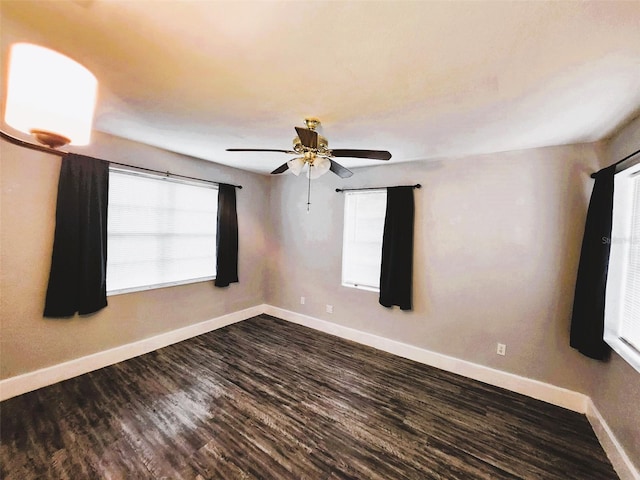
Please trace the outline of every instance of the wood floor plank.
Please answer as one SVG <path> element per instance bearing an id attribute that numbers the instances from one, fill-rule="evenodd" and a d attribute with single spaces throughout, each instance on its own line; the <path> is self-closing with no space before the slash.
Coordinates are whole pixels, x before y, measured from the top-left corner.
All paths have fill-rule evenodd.
<path id="1" fill-rule="evenodd" d="M 0 478 L 11 480 L 46 479 L 318 479 L 514 479 L 604 480 L 617 478 L 585 416 L 510 392 L 264 315 L 0 403 Z"/>

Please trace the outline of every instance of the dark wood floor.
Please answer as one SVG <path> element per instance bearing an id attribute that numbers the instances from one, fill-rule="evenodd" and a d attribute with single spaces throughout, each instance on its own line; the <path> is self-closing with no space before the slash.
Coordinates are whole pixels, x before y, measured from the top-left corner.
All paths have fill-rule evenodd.
<path id="1" fill-rule="evenodd" d="M 617 479 L 586 418 L 573 412 L 269 317 L 262 316 L 0 403 L 0 477 L 7 480 L 42 479 L 331 479 Z"/>

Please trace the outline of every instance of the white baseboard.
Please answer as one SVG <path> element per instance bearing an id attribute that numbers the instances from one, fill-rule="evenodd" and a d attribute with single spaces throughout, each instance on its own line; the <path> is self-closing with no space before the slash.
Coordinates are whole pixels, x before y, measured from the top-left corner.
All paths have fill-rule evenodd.
<path id="1" fill-rule="evenodd" d="M 211 319 L 202 322 L 114 348 L 20 375 L 8 378 L 0 381 L 0 401 L 28 392 L 126 360 L 130 359 L 207 332 L 259 315 L 265 311 L 264 304 Z"/>
<path id="2" fill-rule="evenodd" d="M 633 464 L 631 460 L 600 413 L 590 398 L 587 403 L 587 410 L 586 415 L 599 441 L 621 480 L 640 480 L 640 473 Z"/>
<path id="3" fill-rule="evenodd" d="M 285 320 L 366 345 L 412 360 L 518 393 L 584 414 L 587 410 L 587 396 L 583 394 L 543 382 L 531 379 L 434 352 L 418 347 L 333 323 L 272 306 L 265 305 L 265 313 Z"/>

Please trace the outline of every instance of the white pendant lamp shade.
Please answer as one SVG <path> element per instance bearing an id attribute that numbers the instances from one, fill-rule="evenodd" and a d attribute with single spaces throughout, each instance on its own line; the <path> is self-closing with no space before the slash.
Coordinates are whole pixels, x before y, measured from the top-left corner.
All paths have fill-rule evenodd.
<path id="1" fill-rule="evenodd" d="M 39 140 L 52 146 L 60 146 L 68 142 L 75 145 L 84 145 L 89 144 L 97 93 L 97 81 L 95 76 L 86 68 L 69 58 L 50 49 L 27 43 L 16 43 L 11 48 L 10 55 L 5 115 L 6 123 L 20 131 L 34 134 Z M 47 134 L 62 138 L 61 143 L 51 144 L 39 137 L 40 131 L 45 138 Z"/>
<path id="2" fill-rule="evenodd" d="M 297 176 L 300 174 L 305 164 L 305 162 L 304 157 L 299 157 L 288 161 L 287 164 L 292 173 Z"/>
<path id="3" fill-rule="evenodd" d="M 307 177 L 313 180 L 318 178 L 326 173 L 330 170 L 331 164 L 330 160 L 324 157 L 316 157 L 310 165 L 307 173 Z"/>

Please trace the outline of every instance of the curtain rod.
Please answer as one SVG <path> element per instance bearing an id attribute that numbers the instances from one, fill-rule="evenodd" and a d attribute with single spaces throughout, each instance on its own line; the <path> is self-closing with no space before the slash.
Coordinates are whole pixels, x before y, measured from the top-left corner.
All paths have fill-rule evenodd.
<path id="1" fill-rule="evenodd" d="M 611 165 L 612 166 L 616 166 L 621 164 L 627 160 L 640 153 L 640 149 L 639 149 L 627 156 Z M 595 178 L 599 171 L 591 174 L 591 178 Z M 608 168 L 610 167 L 605 167 Z"/>
<path id="2" fill-rule="evenodd" d="M 378 190 L 388 188 L 394 188 L 392 187 L 365 187 L 361 188 L 350 188 L 340 189 L 338 188 L 334 190 L 339 193 L 342 192 L 353 191 L 374 190 Z M 417 184 L 413 185 L 406 185 L 415 189 L 419 189 L 422 187 L 421 184 Z"/>
<path id="3" fill-rule="evenodd" d="M 39 145 L 24 141 L 13 136 L 0 129 L 0 136 L 5 140 L 16 145 L 26 148 L 62 157 L 72 152 L 61 151 L 41 145 Z M 110 164 L 132 168 L 148 172 L 164 175 L 168 177 L 174 177 L 216 184 L 218 185 L 225 182 L 218 182 L 206 179 L 178 174 L 172 173 L 168 171 L 164 171 L 122 163 L 110 161 L 106 160 Z M 228 184 L 236 188 L 242 189 L 241 185 Z M 98 160 L 94 157 L 88 157 Z"/>

